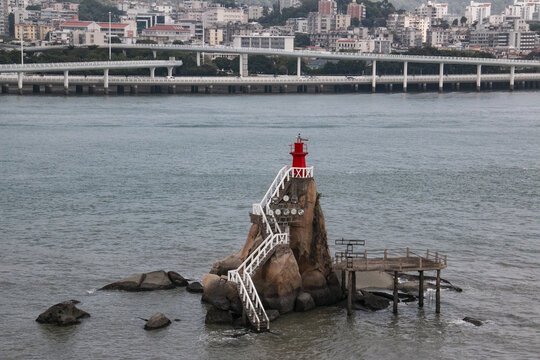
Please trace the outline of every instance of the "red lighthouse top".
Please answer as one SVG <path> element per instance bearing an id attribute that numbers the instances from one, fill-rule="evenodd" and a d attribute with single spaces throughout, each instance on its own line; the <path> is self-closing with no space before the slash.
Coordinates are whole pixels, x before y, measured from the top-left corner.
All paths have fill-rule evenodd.
<path id="1" fill-rule="evenodd" d="M 297 137 L 295 143 L 290 145 L 291 149 L 290 153 L 293 157 L 292 167 L 297 168 L 306 168 L 305 157 L 308 154 L 307 149 L 307 145 L 303 142 L 310 140 L 307 138 L 302 138 L 299 133 Z"/>

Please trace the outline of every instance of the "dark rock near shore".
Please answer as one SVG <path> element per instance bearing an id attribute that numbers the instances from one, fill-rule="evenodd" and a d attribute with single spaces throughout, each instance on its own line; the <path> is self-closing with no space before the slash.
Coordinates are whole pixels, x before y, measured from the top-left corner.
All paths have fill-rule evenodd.
<path id="1" fill-rule="evenodd" d="M 187 284 L 186 290 L 191 293 L 203 293 L 203 285 L 198 282 L 193 282 L 188 285 Z"/>
<path id="2" fill-rule="evenodd" d="M 175 286 L 179 287 L 183 287 L 188 285 L 189 284 L 187 280 L 182 276 L 176 272 L 172 271 L 170 271 L 167 273 L 170 280 Z"/>
<path id="3" fill-rule="evenodd" d="M 162 328 L 170 325 L 171 323 L 170 319 L 167 318 L 164 314 L 160 313 L 156 313 L 148 320 L 144 327 L 145 330 L 152 330 Z"/>
<path id="4" fill-rule="evenodd" d="M 86 312 L 77 308 L 70 300 L 69 302 L 65 302 L 54 305 L 38 316 L 36 320 L 37 322 L 47 324 L 51 324 L 61 326 L 66 326 L 80 323 L 79 322 L 79 319 L 89 317 L 91 316 Z"/>
<path id="5" fill-rule="evenodd" d="M 475 318 L 470 317 L 466 317 L 462 320 L 468 322 L 476 326 L 480 326 L 484 324 L 483 323 L 482 321 Z"/>
<path id="6" fill-rule="evenodd" d="M 316 307 L 314 300 L 310 294 L 305 292 L 301 292 L 296 299 L 295 306 L 295 311 L 298 312 L 303 312 L 308 311 Z"/>
<path id="7" fill-rule="evenodd" d="M 205 319 L 205 323 L 208 324 L 232 324 L 233 322 L 233 318 L 232 314 L 228 311 L 221 310 L 213 306 L 211 306 L 208 310 Z"/>
<path id="8" fill-rule="evenodd" d="M 145 278 L 147 274 L 138 274 L 127 278 L 107 285 L 101 288 L 101 290 L 113 290 L 134 291 L 140 291 L 140 285 Z"/>
<path id="9" fill-rule="evenodd" d="M 271 309 L 267 309 L 266 312 L 270 322 L 272 322 L 279 318 L 280 316 L 280 314 L 278 310 Z"/>
<path id="10" fill-rule="evenodd" d="M 211 304 L 217 308 L 223 310 L 230 310 L 237 314 L 242 314 L 242 304 L 238 292 L 236 284 L 228 281 L 224 278 L 213 274 L 206 274 L 203 278 L 203 290 L 202 301 Z"/>
<path id="11" fill-rule="evenodd" d="M 140 285 L 140 291 L 164 290 L 171 289 L 175 287 L 169 278 L 166 272 L 162 270 L 156 271 L 149 273 L 147 273 L 144 279 Z"/>
<path id="12" fill-rule="evenodd" d="M 374 311 L 381 310 L 387 308 L 390 304 L 390 300 L 384 297 L 375 295 L 367 291 L 361 291 L 362 295 L 357 297 L 357 301 L 358 301 L 367 308 Z"/>

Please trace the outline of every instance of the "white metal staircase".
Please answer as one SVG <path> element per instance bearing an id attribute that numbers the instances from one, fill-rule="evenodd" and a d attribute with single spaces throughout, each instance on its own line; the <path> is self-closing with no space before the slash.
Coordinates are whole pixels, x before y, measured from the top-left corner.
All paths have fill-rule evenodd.
<path id="1" fill-rule="evenodd" d="M 228 273 L 228 281 L 237 282 L 239 294 L 248 319 L 257 331 L 265 330 L 269 330 L 269 320 L 252 280 L 252 276 L 255 274 L 259 267 L 263 265 L 273 253 L 277 246 L 283 244 L 289 244 L 289 228 L 281 229 L 273 214 L 270 215 L 273 221 L 269 221 L 267 215 L 272 199 L 279 195 L 280 190 L 284 189 L 291 177 L 302 178 L 309 178 L 313 177 L 313 167 L 298 168 L 294 168 L 290 166 L 284 166 L 279 172 L 260 203 L 253 204 L 252 214 L 261 216 L 264 232 L 262 228 L 260 233 L 266 233 L 267 235 L 263 242 L 256 248 L 236 270 L 230 270 Z"/>

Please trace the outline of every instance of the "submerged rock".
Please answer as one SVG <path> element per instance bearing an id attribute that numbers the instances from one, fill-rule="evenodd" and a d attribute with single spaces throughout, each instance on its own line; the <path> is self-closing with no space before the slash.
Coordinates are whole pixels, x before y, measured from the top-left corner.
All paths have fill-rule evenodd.
<path id="1" fill-rule="evenodd" d="M 160 313 L 156 313 L 148 320 L 144 327 L 145 330 L 152 330 L 162 328 L 170 325 L 171 323 L 170 319 L 167 318 L 164 314 Z"/>
<path id="2" fill-rule="evenodd" d="M 46 311 L 39 315 L 36 321 L 40 323 L 57 325 L 60 326 L 66 326 L 80 323 L 78 319 L 89 317 L 91 316 L 86 312 L 77 308 L 70 300 L 69 302 L 65 302 L 54 305 L 47 309 Z"/>
<path id="3" fill-rule="evenodd" d="M 186 290 L 191 293 L 203 293 L 203 286 L 198 282 L 193 282 L 188 285 L 187 284 Z"/>
<path id="4" fill-rule="evenodd" d="M 468 322 L 476 326 L 480 326 L 484 324 L 483 323 L 482 321 L 475 318 L 470 317 L 466 317 L 462 320 Z"/>
<path id="5" fill-rule="evenodd" d="M 384 297 L 375 295 L 367 291 L 361 291 L 362 296 L 358 296 L 357 300 L 367 308 L 374 311 L 381 310 L 387 308 L 390 304 L 391 300 Z"/>

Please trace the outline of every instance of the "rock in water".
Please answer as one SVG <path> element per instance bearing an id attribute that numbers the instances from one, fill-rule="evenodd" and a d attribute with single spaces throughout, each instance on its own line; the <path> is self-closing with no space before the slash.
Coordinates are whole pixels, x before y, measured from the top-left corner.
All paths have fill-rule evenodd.
<path id="1" fill-rule="evenodd" d="M 296 312 L 304 312 L 312 309 L 315 308 L 315 303 L 312 297 L 309 293 L 303 292 L 298 295 L 298 296 L 296 300 L 295 309 Z"/>
<path id="2" fill-rule="evenodd" d="M 187 284 L 186 290 L 191 293 L 203 293 L 203 286 L 198 282 L 193 282 L 188 285 Z"/>
<path id="3" fill-rule="evenodd" d="M 278 310 L 271 309 L 267 309 L 266 312 L 270 322 L 272 322 L 279 318 L 280 314 Z"/>
<path id="4" fill-rule="evenodd" d="M 152 330 L 162 328 L 167 326 L 171 324 L 171 322 L 164 314 L 160 313 L 156 313 L 149 319 L 145 325 L 144 329 L 147 330 Z"/>
<path id="5" fill-rule="evenodd" d="M 156 271 L 149 273 L 147 273 L 144 279 L 140 285 L 140 290 L 143 291 L 162 290 L 171 289 L 175 287 L 169 278 L 166 272 L 162 270 Z"/>
<path id="6" fill-rule="evenodd" d="M 170 271 L 167 273 L 170 280 L 175 286 L 179 287 L 183 287 L 188 285 L 188 281 L 182 276 L 176 272 L 172 271 Z"/>
<path id="7" fill-rule="evenodd" d="M 232 314 L 228 311 L 221 310 L 216 308 L 213 306 L 208 309 L 205 319 L 205 323 L 208 324 L 231 324 L 233 323 L 233 319 Z"/>
<path id="8" fill-rule="evenodd" d="M 483 322 L 477 319 L 470 317 L 466 317 L 462 320 L 468 322 L 476 326 L 480 326 L 483 325 Z"/>
<path id="9" fill-rule="evenodd" d="M 79 323 L 79 319 L 89 317 L 91 316 L 86 312 L 77 308 L 72 302 L 64 302 L 52 306 L 44 312 L 37 317 L 36 322 L 47 324 L 52 324 L 62 326 L 77 324 Z"/>
<path id="10" fill-rule="evenodd" d="M 138 274 L 128 278 L 109 284 L 101 288 L 101 290 L 114 290 L 135 291 L 140 291 L 140 285 L 146 277 L 146 274 Z"/>
<path id="11" fill-rule="evenodd" d="M 221 310 L 230 310 L 238 314 L 242 314 L 242 304 L 240 300 L 236 284 L 229 282 L 225 279 L 213 274 L 206 274 L 203 278 L 203 290 L 202 301 L 209 303 Z"/>
<path id="12" fill-rule="evenodd" d="M 371 293 L 366 291 L 362 291 L 362 297 L 360 300 L 364 305 L 366 307 L 369 309 L 374 310 L 381 310 L 387 308 L 390 304 L 390 300 L 387 299 L 387 298 L 371 294 Z"/>

